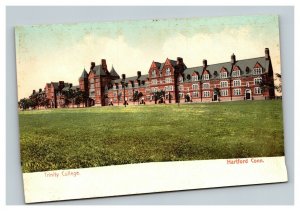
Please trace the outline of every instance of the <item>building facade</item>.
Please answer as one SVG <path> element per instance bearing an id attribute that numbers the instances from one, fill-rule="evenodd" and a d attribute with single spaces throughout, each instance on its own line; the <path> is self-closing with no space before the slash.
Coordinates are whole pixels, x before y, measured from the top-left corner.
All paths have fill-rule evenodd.
<path id="1" fill-rule="evenodd" d="M 51 108 L 69 107 L 70 104 L 82 107 L 95 106 L 142 104 L 201 102 L 248 100 L 256 100 L 271 99 L 275 97 L 273 69 L 269 49 L 265 48 L 264 56 L 248 59 L 238 60 L 233 53 L 227 62 L 215 64 L 209 64 L 205 58 L 201 66 L 193 67 L 187 67 L 180 56 L 175 61 L 168 58 L 163 63 L 152 61 L 146 75 L 141 73 L 139 70 L 135 76 L 127 77 L 125 74 L 119 75 L 113 66 L 109 71 L 105 60 L 103 58 L 98 66 L 93 61 L 88 72 L 84 69 L 79 78 L 79 85 L 75 86 L 69 83 L 63 81 L 46 83 L 43 91 L 39 90 L 39 95 L 44 96 L 47 106 Z M 80 92 L 81 100 L 71 95 Z M 35 89 L 32 96 L 36 96 Z"/>
<path id="2" fill-rule="evenodd" d="M 269 49 L 266 47 L 264 56 L 255 58 L 241 60 L 237 60 L 233 53 L 228 62 L 213 64 L 209 64 L 205 58 L 201 66 L 193 67 L 187 67 L 184 63 L 182 58 L 178 57 L 177 60 L 166 59 L 164 63 L 152 61 L 147 74 L 143 75 L 138 70 L 136 76 L 128 77 L 123 73 L 121 78 L 113 66 L 109 72 L 107 68 L 106 60 L 102 59 L 100 65 L 96 65 L 92 61 L 89 73 L 84 69 L 79 79 L 79 88 L 88 95 L 87 107 L 95 105 L 102 106 L 113 105 L 136 104 L 172 103 L 195 102 L 229 101 L 240 100 L 249 100 L 270 99 L 275 98 L 273 69 Z M 261 84 L 268 84 L 268 87 L 263 88 Z"/>

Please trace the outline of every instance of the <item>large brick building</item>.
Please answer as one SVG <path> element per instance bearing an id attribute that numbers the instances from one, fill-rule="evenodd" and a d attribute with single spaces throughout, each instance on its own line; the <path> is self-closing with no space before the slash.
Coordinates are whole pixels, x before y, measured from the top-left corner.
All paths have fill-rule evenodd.
<path id="1" fill-rule="evenodd" d="M 264 56 L 250 59 L 238 60 L 233 53 L 227 62 L 215 64 L 209 64 L 208 60 L 203 60 L 202 66 L 192 67 L 187 67 L 182 58 L 178 57 L 177 60 L 166 59 L 164 63 L 152 61 L 147 74 L 143 75 L 138 70 L 136 76 L 127 77 L 123 73 L 121 78 L 113 66 L 109 72 L 107 67 L 106 60 L 102 59 L 100 65 L 96 65 L 92 61 L 89 73 L 84 69 L 79 79 L 79 89 L 88 95 L 88 101 L 86 105 L 91 106 L 95 105 L 104 106 L 112 104 L 116 104 L 123 105 L 125 101 L 129 104 L 138 103 L 155 103 L 198 102 L 225 101 L 238 100 L 248 100 L 267 99 L 275 97 L 273 71 L 269 50 L 266 47 Z M 269 84 L 268 88 L 261 89 L 261 82 L 265 84 Z M 158 100 L 156 93 L 158 92 L 163 93 Z M 138 100 L 134 97 L 138 95 Z"/>
<path id="2" fill-rule="evenodd" d="M 39 94 L 45 96 L 48 103 L 48 107 L 55 108 L 66 106 L 65 94 L 70 90 L 83 92 L 85 96 L 85 102 L 81 103 L 80 106 L 102 106 L 113 105 L 136 104 L 172 103 L 195 102 L 229 101 L 238 100 L 247 100 L 270 99 L 275 98 L 273 70 L 269 49 L 266 47 L 264 56 L 255 58 L 238 60 L 233 53 L 226 63 L 210 64 L 205 58 L 201 66 L 193 67 L 187 67 L 184 63 L 183 59 L 179 57 L 175 60 L 167 59 L 163 63 L 152 61 L 147 74 L 142 75 L 141 71 L 137 71 L 137 76 L 126 77 L 126 74 L 119 75 L 113 66 L 109 71 L 104 58 L 98 66 L 93 61 L 88 72 L 84 69 L 79 78 L 79 86 L 74 86 L 63 81 L 46 83 L 44 91 L 39 90 Z M 262 84 L 267 85 L 262 90 Z M 36 94 L 34 89 L 33 94 Z M 75 104 L 75 101 L 70 104 Z"/>

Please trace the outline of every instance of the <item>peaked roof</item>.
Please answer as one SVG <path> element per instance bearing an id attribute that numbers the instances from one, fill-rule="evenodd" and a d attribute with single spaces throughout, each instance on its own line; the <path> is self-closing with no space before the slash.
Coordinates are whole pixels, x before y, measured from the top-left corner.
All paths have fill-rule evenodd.
<path id="1" fill-rule="evenodd" d="M 88 74 L 85 68 L 84 69 L 82 73 L 80 78 L 88 78 Z"/>
<path id="2" fill-rule="evenodd" d="M 112 65 L 112 67 L 110 73 L 110 75 L 116 77 L 120 77 L 116 71 Z"/>

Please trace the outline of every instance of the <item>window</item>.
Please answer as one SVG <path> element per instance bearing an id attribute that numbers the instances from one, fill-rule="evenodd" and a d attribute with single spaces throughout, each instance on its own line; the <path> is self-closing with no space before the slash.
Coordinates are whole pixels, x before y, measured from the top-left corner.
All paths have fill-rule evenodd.
<path id="1" fill-rule="evenodd" d="M 232 72 L 232 77 L 239 77 L 240 75 L 240 70 L 236 70 Z"/>
<path id="2" fill-rule="evenodd" d="M 203 89 L 209 89 L 210 88 L 210 84 L 208 83 L 203 83 Z"/>
<path id="3" fill-rule="evenodd" d="M 253 75 L 258 75 L 262 74 L 262 68 L 254 68 L 253 71 Z"/>
<path id="4" fill-rule="evenodd" d="M 210 91 L 204 91 L 203 93 L 203 97 L 209 97 L 210 95 Z"/>
<path id="5" fill-rule="evenodd" d="M 170 68 L 167 68 L 166 71 L 166 76 L 172 75 L 171 74 Z"/>
<path id="6" fill-rule="evenodd" d="M 151 82 L 152 84 L 156 85 L 157 83 L 157 79 L 152 79 Z"/>
<path id="7" fill-rule="evenodd" d="M 260 87 L 255 87 L 254 89 L 254 93 L 257 94 L 262 94 L 262 91 Z"/>
<path id="8" fill-rule="evenodd" d="M 227 78 L 227 72 L 221 72 L 221 78 Z"/>
<path id="9" fill-rule="evenodd" d="M 192 81 L 198 81 L 198 75 L 194 75 L 193 77 L 192 75 Z"/>
<path id="10" fill-rule="evenodd" d="M 114 92 L 114 97 L 117 97 L 117 92 Z"/>
<path id="11" fill-rule="evenodd" d="M 198 90 L 199 87 L 198 84 L 193 84 L 192 87 L 193 90 Z"/>
<path id="12" fill-rule="evenodd" d="M 156 88 L 155 86 L 153 89 L 152 87 L 152 92 L 157 92 L 158 90 L 157 86 Z"/>
<path id="13" fill-rule="evenodd" d="M 228 87 L 228 82 L 226 81 L 221 81 L 220 83 L 220 87 Z"/>
<path id="14" fill-rule="evenodd" d="M 241 89 L 234 89 L 233 92 L 234 90 L 234 95 L 241 95 Z"/>
<path id="15" fill-rule="evenodd" d="M 246 87 L 249 87 L 249 82 L 246 82 Z"/>
<path id="16" fill-rule="evenodd" d="M 154 70 L 152 70 L 152 78 L 155 78 L 156 76 L 156 71 Z"/>
<path id="17" fill-rule="evenodd" d="M 173 86 L 165 86 L 165 91 L 173 91 Z"/>
<path id="18" fill-rule="evenodd" d="M 202 79 L 205 80 L 209 80 L 209 74 L 203 74 L 203 75 Z"/>
<path id="19" fill-rule="evenodd" d="M 261 76 L 260 78 L 254 78 L 254 84 L 257 85 L 261 84 L 262 80 Z"/>
<path id="20" fill-rule="evenodd" d="M 183 77 L 181 75 L 178 79 L 178 80 L 181 84 L 183 81 Z"/>
<path id="21" fill-rule="evenodd" d="M 184 98 L 184 94 L 180 92 L 179 94 L 179 98 Z"/>
<path id="22" fill-rule="evenodd" d="M 228 96 L 228 90 L 221 90 L 220 93 L 221 96 Z"/>
<path id="23" fill-rule="evenodd" d="M 235 80 L 234 79 L 233 84 L 234 87 L 241 86 L 241 80 Z"/>
<path id="24" fill-rule="evenodd" d="M 183 85 L 180 85 L 179 87 L 179 91 L 183 91 L 184 87 L 183 89 Z"/>
<path id="25" fill-rule="evenodd" d="M 130 81 L 128 84 L 128 88 L 132 88 L 132 83 Z"/>
<path id="26" fill-rule="evenodd" d="M 172 78 L 165 78 L 165 83 L 172 83 Z"/>
<path id="27" fill-rule="evenodd" d="M 198 92 L 193 92 L 193 96 L 192 94 L 193 97 L 198 97 L 199 96 Z"/>

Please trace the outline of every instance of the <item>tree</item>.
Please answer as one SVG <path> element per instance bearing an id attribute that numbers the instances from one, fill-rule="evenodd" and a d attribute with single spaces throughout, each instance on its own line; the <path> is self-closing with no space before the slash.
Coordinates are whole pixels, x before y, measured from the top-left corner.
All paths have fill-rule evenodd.
<path id="1" fill-rule="evenodd" d="M 143 95 L 142 92 L 135 91 L 133 97 L 133 101 L 136 102 L 136 100 L 139 104 L 140 99 Z"/>
<path id="2" fill-rule="evenodd" d="M 281 74 L 277 73 L 276 72 L 276 77 L 278 77 L 274 80 L 279 80 L 279 84 L 277 85 L 275 85 L 275 90 L 276 88 L 277 92 L 281 93 L 282 91 L 282 81 Z"/>
<path id="3" fill-rule="evenodd" d="M 22 99 L 18 102 L 19 106 L 23 111 L 29 108 L 29 103 L 30 105 L 29 100 L 28 98 L 24 98 Z"/>
<path id="4" fill-rule="evenodd" d="M 76 92 L 75 90 L 68 88 L 70 89 L 64 90 L 63 89 L 62 93 L 64 96 L 64 106 L 70 107 L 69 106 L 70 102 L 71 103 L 74 105 L 75 92 Z"/>
<path id="5" fill-rule="evenodd" d="M 190 102 L 190 95 L 186 94 L 185 96 L 185 100 L 186 102 Z"/>
<path id="6" fill-rule="evenodd" d="M 118 106 L 120 101 L 121 101 L 122 97 L 122 92 L 120 90 L 117 95 L 118 102 Z"/>
<path id="7" fill-rule="evenodd" d="M 152 93 L 154 97 L 155 103 L 156 104 L 158 100 L 163 99 L 163 98 L 165 95 L 165 91 L 163 90 L 159 90 L 161 91 L 157 91 Z"/>

